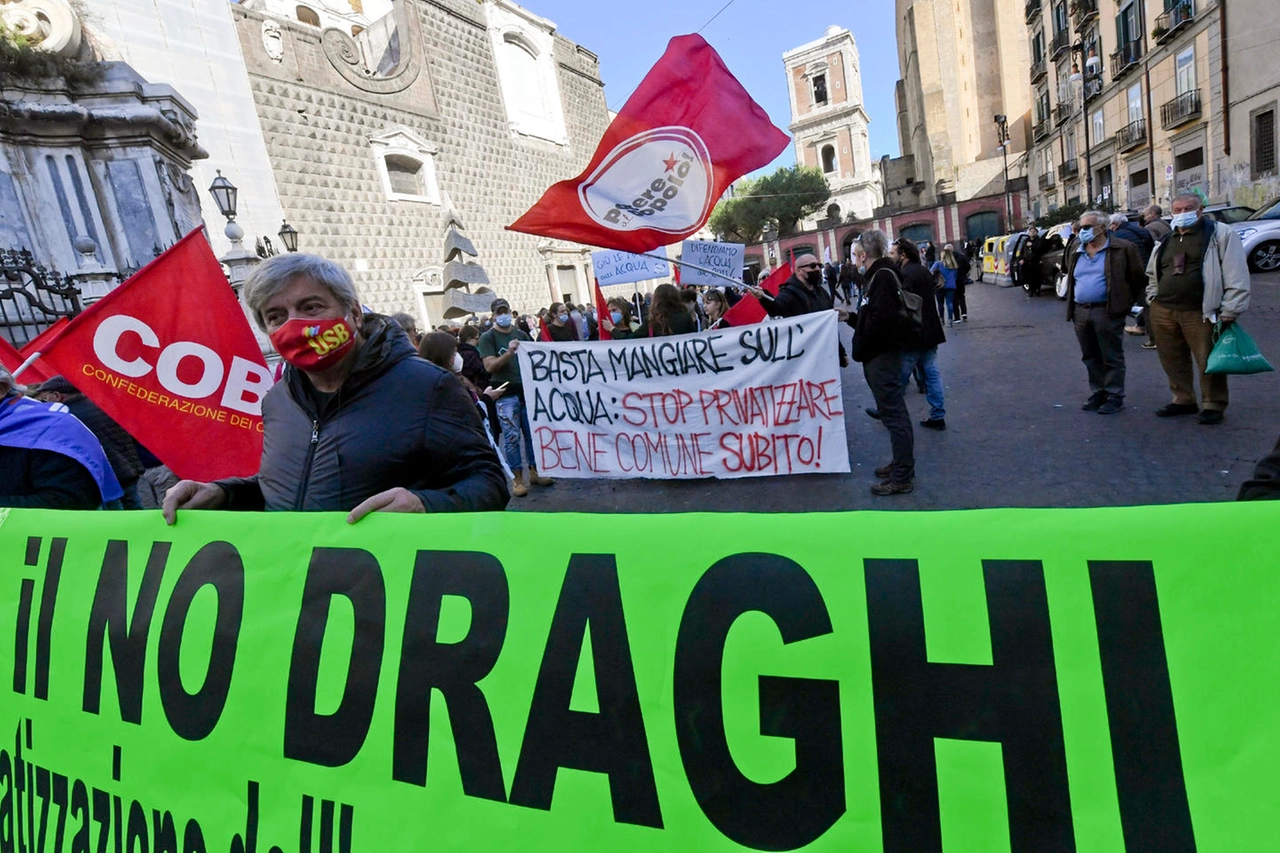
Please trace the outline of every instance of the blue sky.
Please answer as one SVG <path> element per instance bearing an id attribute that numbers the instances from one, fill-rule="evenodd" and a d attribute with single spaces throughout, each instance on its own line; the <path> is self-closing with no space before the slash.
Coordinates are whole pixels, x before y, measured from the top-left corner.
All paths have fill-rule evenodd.
<path id="1" fill-rule="evenodd" d="M 609 108 L 618 109 L 663 52 L 670 37 L 698 31 L 719 52 L 728 68 L 784 132 L 791 119 L 782 55 L 787 50 L 820 38 L 827 26 L 834 24 L 851 29 L 857 42 L 862 70 L 864 106 L 871 120 L 869 131 L 872 158 L 899 155 L 893 96 L 898 70 L 893 1 L 823 4 L 805 0 L 734 0 L 713 22 L 706 24 L 728 0 L 642 0 L 635 2 L 588 0 L 517 0 L 526 8 L 557 23 L 559 33 L 599 55 Z M 765 171 L 794 163 L 794 148 L 788 147 Z"/>

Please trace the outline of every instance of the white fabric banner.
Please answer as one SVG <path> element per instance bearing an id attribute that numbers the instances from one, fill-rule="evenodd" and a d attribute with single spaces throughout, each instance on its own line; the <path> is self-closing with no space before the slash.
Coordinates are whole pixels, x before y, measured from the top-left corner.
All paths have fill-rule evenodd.
<path id="1" fill-rule="evenodd" d="M 846 473 L 850 471 L 837 351 L 837 316 L 833 311 L 749 326 L 687 335 L 606 342 L 560 343 L 522 342 L 519 360 L 525 401 L 532 432 L 534 462 L 540 474 L 566 478 L 651 478 L 658 479 L 733 478 L 810 473 Z"/>
<path id="2" fill-rule="evenodd" d="M 666 256 L 666 247 L 659 247 L 650 254 L 661 255 L 664 259 L 644 256 L 616 250 L 601 250 L 591 252 L 594 275 L 602 287 L 611 285 L 636 282 L 669 277 L 671 274 L 669 261 L 665 260 Z"/>
<path id="3" fill-rule="evenodd" d="M 736 282 L 741 282 L 745 256 L 745 245 L 741 244 L 688 240 L 682 242 L 681 261 L 713 271 Z M 728 283 L 722 278 L 705 273 L 695 268 L 686 266 L 681 268 L 681 283 L 685 285 L 707 285 L 723 287 Z"/>

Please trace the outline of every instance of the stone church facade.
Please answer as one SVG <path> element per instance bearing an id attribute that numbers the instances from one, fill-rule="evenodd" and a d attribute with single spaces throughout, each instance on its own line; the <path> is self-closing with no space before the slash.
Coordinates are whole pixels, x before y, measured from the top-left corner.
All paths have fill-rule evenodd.
<path id="1" fill-rule="evenodd" d="M 299 249 L 329 257 L 350 270 L 367 306 L 381 312 L 409 311 L 430 328 L 443 320 L 444 241 L 450 212 L 462 221 L 495 290 L 519 309 L 532 310 L 556 300 L 589 298 L 590 248 L 504 231 L 553 182 L 573 176 L 585 166 L 609 121 L 596 55 L 556 34 L 554 24 L 506 0 L 400 0 L 377 8 L 373 0 L 303 0 L 250 0 L 230 7 L 284 216 L 300 231 Z"/>

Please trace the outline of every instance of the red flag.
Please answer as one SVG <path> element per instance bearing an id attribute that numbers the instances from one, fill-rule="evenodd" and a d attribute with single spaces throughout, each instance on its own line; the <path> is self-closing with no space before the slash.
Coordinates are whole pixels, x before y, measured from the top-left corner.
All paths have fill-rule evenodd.
<path id="1" fill-rule="evenodd" d="M 242 309 L 199 227 L 72 321 L 48 347 L 42 360 L 62 374 L 181 477 L 203 480 L 252 475 L 259 469 L 262 446 L 261 400 L 274 383 Z"/>
<path id="2" fill-rule="evenodd" d="M 602 320 L 611 319 L 611 311 L 603 294 L 597 278 L 594 283 L 594 289 L 597 318 L 599 340 L 604 341 L 613 339 L 611 333 L 604 328 Z"/>
<path id="3" fill-rule="evenodd" d="M 762 304 L 753 296 L 748 293 L 725 313 L 724 320 L 728 326 L 744 326 L 762 322 L 768 315 Z M 761 281 L 759 286 L 771 295 L 776 296 L 782 285 L 791 277 L 792 267 L 788 261 Z"/>
<path id="4" fill-rule="evenodd" d="M 13 347 L 6 338 L 0 337 L 0 364 L 11 373 L 16 370 L 22 364 L 24 360 L 18 350 Z"/>
<path id="5" fill-rule="evenodd" d="M 549 317 L 539 323 L 539 333 L 538 340 L 542 342 L 551 342 L 552 340 L 550 336 L 549 329 L 550 320 Z"/>
<path id="6" fill-rule="evenodd" d="M 590 163 L 578 178 L 554 184 L 531 209 L 508 228 L 512 230 L 638 253 L 676 242 L 697 232 L 708 219 L 714 205 L 734 180 L 771 162 L 790 142 L 727 69 L 718 54 L 698 34 L 673 37 L 661 59 L 649 72 L 606 131 Z"/>

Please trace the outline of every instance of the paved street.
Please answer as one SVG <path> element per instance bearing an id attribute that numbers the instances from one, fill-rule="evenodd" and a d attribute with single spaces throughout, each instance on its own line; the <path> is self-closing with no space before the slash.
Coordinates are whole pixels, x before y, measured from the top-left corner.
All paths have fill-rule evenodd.
<path id="1" fill-rule="evenodd" d="M 1194 417 L 1157 419 L 1152 412 L 1171 399 L 1155 351 L 1141 350 L 1139 337 L 1126 336 L 1127 394 L 1125 411 L 1111 417 L 1080 411 L 1089 389 L 1072 327 L 1065 321 L 1065 305 L 1050 293 L 1031 301 L 1018 289 L 975 283 L 968 291 L 969 321 L 950 330 L 938 357 L 945 381 L 948 431 L 940 433 L 916 428 L 916 480 L 913 494 L 886 498 L 871 497 L 872 469 L 890 460 L 888 433 L 862 411 L 874 403 L 857 364 L 844 372 L 844 397 L 852 473 L 718 481 L 559 480 L 556 485 L 512 501 L 510 509 L 539 511 L 646 512 L 689 511 L 791 511 L 1106 506 L 1231 500 L 1260 457 L 1270 450 L 1280 429 L 1280 373 L 1230 378 L 1231 403 L 1222 426 L 1200 426 Z M 1241 322 L 1273 364 L 1280 363 L 1280 273 L 1254 277 L 1252 306 Z M 915 422 L 927 415 L 926 399 L 911 387 L 907 400 Z"/>

